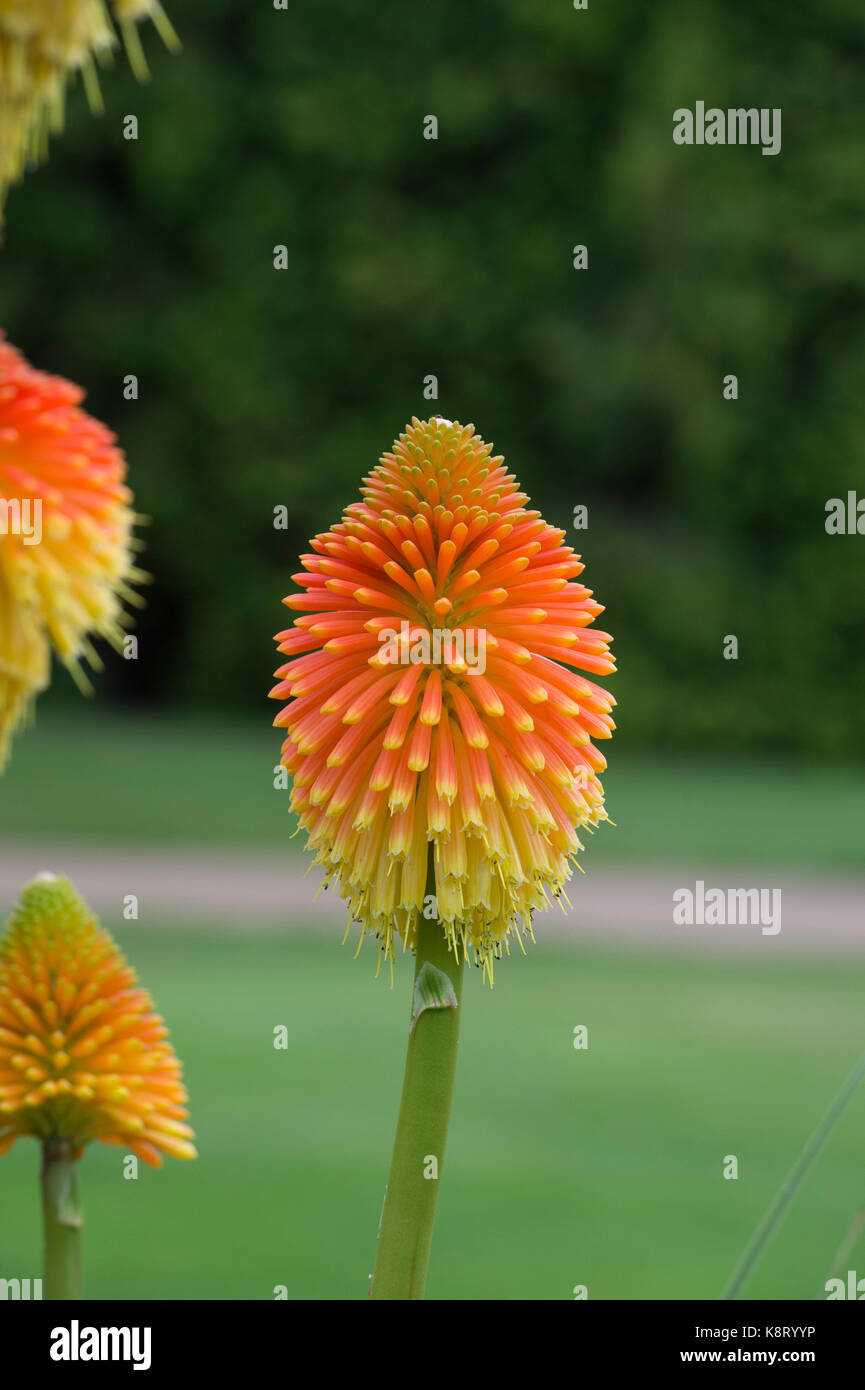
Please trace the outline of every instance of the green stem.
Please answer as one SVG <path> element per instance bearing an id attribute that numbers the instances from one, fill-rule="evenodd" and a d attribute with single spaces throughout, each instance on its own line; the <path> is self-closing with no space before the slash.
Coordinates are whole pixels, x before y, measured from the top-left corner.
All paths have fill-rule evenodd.
<path id="1" fill-rule="evenodd" d="M 729 1301 L 738 1299 L 753 1270 L 776 1231 L 810 1170 L 819 1155 L 850 1099 L 865 1075 L 865 1054 L 864 1052 L 837 1094 L 823 1118 L 809 1139 L 788 1176 L 771 1203 L 734 1271 L 721 1299 Z"/>
<path id="2" fill-rule="evenodd" d="M 72 1157 L 69 1145 L 57 1140 L 46 1140 L 43 1145 L 43 1158 L 41 1178 L 44 1231 L 44 1298 L 48 1300 L 75 1300 L 83 1298 L 81 1243 L 82 1216 L 78 1198 L 77 1161 Z"/>
<path id="3" fill-rule="evenodd" d="M 446 1143 L 457 1056 L 463 959 L 451 953 L 440 921 L 420 919 L 416 951 L 412 1019 L 394 1149 L 380 1226 L 374 1273 L 369 1297 L 378 1300 L 418 1300 L 423 1299 L 437 1197 Z"/>

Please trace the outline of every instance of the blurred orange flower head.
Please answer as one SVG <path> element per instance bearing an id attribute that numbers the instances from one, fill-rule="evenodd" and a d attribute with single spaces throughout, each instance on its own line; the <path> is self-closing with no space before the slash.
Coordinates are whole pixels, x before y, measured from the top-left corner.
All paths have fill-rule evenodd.
<path id="1" fill-rule="evenodd" d="M 0 334 L 0 770 L 13 732 L 29 713 L 37 694 L 49 684 L 52 648 L 82 688 L 88 688 L 80 663 L 100 664 L 89 639 L 104 636 L 119 650 L 127 621 L 122 602 L 140 602 L 130 586 L 145 577 L 132 563 L 134 518 L 131 494 L 125 484 L 126 463 L 113 434 L 79 407 L 85 393 L 66 380 L 34 370 Z"/>

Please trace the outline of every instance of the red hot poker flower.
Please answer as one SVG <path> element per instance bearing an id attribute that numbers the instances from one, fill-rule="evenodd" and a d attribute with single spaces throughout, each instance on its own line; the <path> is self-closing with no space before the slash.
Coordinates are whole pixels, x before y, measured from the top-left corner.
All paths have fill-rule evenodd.
<path id="1" fill-rule="evenodd" d="M 289 700 L 274 722 L 287 731 L 281 759 L 293 778 L 292 806 L 329 883 L 335 882 L 362 928 L 379 936 L 382 953 L 392 956 L 395 933 L 412 947 L 427 893 L 430 844 L 438 915 L 453 947 L 469 945 L 486 968 L 521 925 L 531 935 L 531 914 L 562 894 L 581 844 L 578 831 L 607 819 L 599 775 L 607 764 L 593 741 L 611 737 L 613 699 L 590 678 L 613 672 L 609 635 L 592 627 L 602 608 L 578 579 L 584 567 L 558 529 L 546 524 L 475 428 L 436 418 L 423 422 L 416 418 L 384 456 L 338 524 L 313 539 L 295 581 L 304 590 L 283 600 L 299 617 L 275 638 L 286 661 L 271 696 Z"/>
<path id="2" fill-rule="evenodd" d="M 126 463 L 111 431 L 80 408 L 84 391 L 66 380 L 36 370 L 0 334 L 0 771 L 14 730 L 28 717 L 37 695 L 49 684 L 52 648 L 82 688 L 88 688 L 80 663 L 99 664 L 90 639 L 102 635 L 119 649 L 127 621 L 122 604 L 140 602 L 130 586 L 145 577 L 132 563 L 134 518 L 131 493 L 125 484 Z"/>
<path id="3" fill-rule="evenodd" d="M 195 1158 L 180 1064 L 168 1039 L 167 1028 L 114 942 L 64 877 L 46 874 L 26 886 L 0 943 L 0 1154 L 22 1136 L 33 1136 L 50 1145 L 65 1145 L 76 1156 L 90 1140 L 122 1145 L 151 1166 L 161 1166 L 163 1153 L 180 1158 Z"/>

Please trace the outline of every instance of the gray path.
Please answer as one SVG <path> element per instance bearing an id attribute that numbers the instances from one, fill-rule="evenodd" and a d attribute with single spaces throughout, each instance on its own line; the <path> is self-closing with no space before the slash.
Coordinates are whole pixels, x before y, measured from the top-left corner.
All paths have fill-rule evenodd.
<path id="1" fill-rule="evenodd" d="M 176 925 L 249 927 L 287 930 L 340 929 L 346 922 L 345 907 L 332 890 L 315 896 L 321 878 L 317 868 L 304 877 L 305 860 L 280 853 L 252 854 L 230 850 L 170 849 L 152 846 L 94 850 L 93 845 L 28 841 L 0 846 L 0 914 L 4 919 L 22 884 L 39 871 L 65 872 L 111 928 L 121 928 L 123 899 L 133 893 L 139 900 L 139 925 L 166 928 Z M 690 949 L 710 953 L 745 952 L 767 958 L 796 954 L 865 956 L 865 878 L 839 876 L 823 878 L 793 872 L 715 867 L 698 871 L 708 888 L 781 889 L 781 932 L 764 934 L 759 923 L 740 925 L 677 925 L 673 919 L 673 894 L 676 889 L 695 886 L 696 870 L 593 867 L 586 857 L 587 872 L 570 885 L 571 909 L 563 914 L 557 906 L 536 918 L 536 937 Z"/>

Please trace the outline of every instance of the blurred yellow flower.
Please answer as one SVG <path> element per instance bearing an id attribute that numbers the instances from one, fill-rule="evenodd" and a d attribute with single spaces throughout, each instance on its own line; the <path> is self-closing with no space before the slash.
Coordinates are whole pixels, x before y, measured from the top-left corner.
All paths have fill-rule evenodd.
<path id="1" fill-rule="evenodd" d="M 169 1041 L 164 1023 L 115 944 L 65 877 L 47 874 L 36 879 L 24 889 L 0 943 L 0 1154 L 22 1135 L 69 1146 L 75 1157 L 90 1140 L 123 1145 L 149 1165 L 161 1166 L 162 1154 L 194 1159 L 193 1133 L 188 1124 L 180 1064 Z"/>
<path id="2" fill-rule="evenodd" d="M 81 71 L 92 109 L 102 109 L 94 59 L 102 59 L 118 41 L 104 0 L 0 0 L 0 210 L 9 186 L 21 178 L 27 165 L 38 163 L 47 157 L 49 136 L 62 130 L 66 83 L 71 76 Z M 167 46 L 174 49 L 179 46 L 175 33 L 157 0 L 113 0 L 113 15 L 122 33 L 132 67 L 140 80 L 148 73 L 136 25 L 141 19 L 152 18 Z"/>

